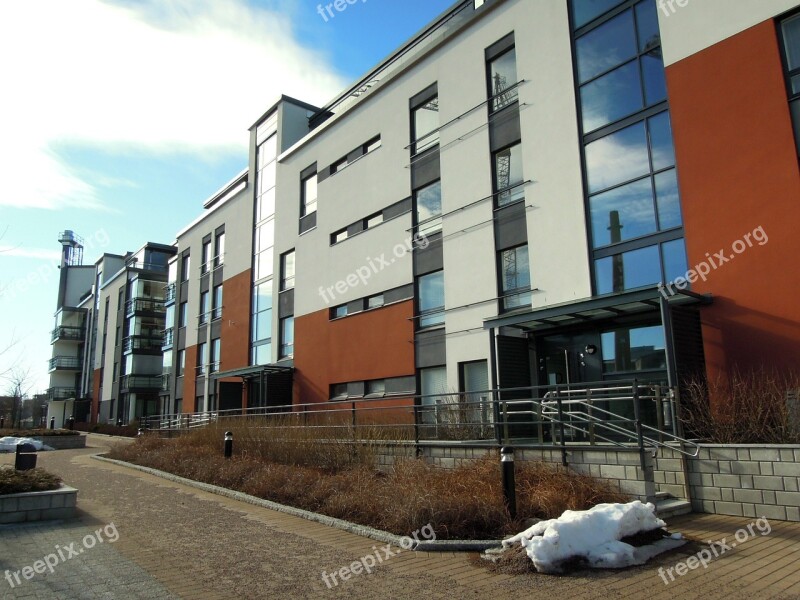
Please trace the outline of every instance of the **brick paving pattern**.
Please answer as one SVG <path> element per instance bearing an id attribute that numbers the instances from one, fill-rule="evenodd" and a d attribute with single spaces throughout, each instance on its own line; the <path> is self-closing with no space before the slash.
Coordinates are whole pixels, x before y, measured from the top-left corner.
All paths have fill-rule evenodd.
<path id="1" fill-rule="evenodd" d="M 67 483 L 79 489 L 77 518 L 70 521 L 0 527 L 0 598 L 184 598 L 188 599 L 257 598 L 459 599 L 552 598 L 576 599 L 643 598 L 650 600 L 693 598 L 735 600 L 741 598 L 800 599 L 800 571 L 795 567 L 800 554 L 800 524 L 772 521 L 772 534 L 763 537 L 757 534 L 711 563 L 707 569 L 697 568 L 665 585 L 658 572 L 687 559 L 696 549 L 681 551 L 660 558 L 647 566 L 612 572 L 581 572 L 563 576 L 528 575 L 516 577 L 494 574 L 470 564 L 467 555 L 452 553 L 416 553 L 390 549 L 394 554 L 369 574 L 356 575 L 328 589 L 322 577 L 381 549 L 378 542 L 296 517 L 204 492 L 127 468 L 94 460 L 89 455 L 101 452 L 117 440 L 91 434 L 87 449 L 40 453 L 39 464 L 62 476 Z M 41 574 L 12 588 L 4 577 L 6 568 L 12 573 L 52 552 L 55 545 L 81 547 L 84 537 L 113 522 L 120 539 L 113 543 L 105 541 L 54 567 L 54 573 Z M 733 540 L 735 532 L 753 520 L 713 515 L 690 515 L 672 520 L 671 528 L 701 540 Z M 0 463 L 12 463 L 12 455 L 0 455 Z"/>

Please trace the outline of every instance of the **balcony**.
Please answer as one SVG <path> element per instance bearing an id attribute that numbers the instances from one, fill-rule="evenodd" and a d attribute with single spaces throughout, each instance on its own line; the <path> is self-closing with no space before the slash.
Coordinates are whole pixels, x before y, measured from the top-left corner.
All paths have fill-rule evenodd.
<path id="1" fill-rule="evenodd" d="M 176 298 L 176 291 L 177 287 L 175 281 L 164 286 L 164 291 L 165 295 L 164 302 L 168 304 L 175 302 Z"/>
<path id="2" fill-rule="evenodd" d="M 161 376 L 161 391 L 170 391 L 170 383 L 172 375 L 172 368 L 165 368 Z"/>
<path id="3" fill-rule="evenodd" d="M 162 375 L 126 375 L 121 378 L 120 383 L 120 391 L 125 392 L 149 391 L 156 390 L 161 390 L 162 386 Z"/>
<path id="4" fill-rule="evenodd" d="M 168 348 L 173 346 L 174 342 L 174 328 L 170 327 L 170 328 L 164 330 L 163 335 L 163 348 Z"/>
<path id="5" fill-rule="evenodd" d="M 51 333 L 51 344 L 60 341 L 73 341 L 80 342 L 85 341 L 85 330 L 81 327 L 75 327 L 61 326 L 55 328 Z"/>
<path id="6" fill-rule="evenodd" d="M 49 372 L 58 371 L 80 371 L 82 367 L 82 359 L 78 357 L 56 356 L 49 360 Z"/>
<path id="7" fill-rule="evenodd" d="M 139 316 L 164 316 L 166 312 L 163 300 L 140 298 L 138 298 L 126 301 L 126 317 Z"/>
<path id="8" fill-rule="evenodd" d="M 77 391 L 75 388 L 59 387 L 55 387 L 47 389 L 47 394 L 48 400 L 53 401 L 58 401 L 70 399 L 77 397 Z"/>
<path id="9" fill-rule="evenodd" d="M 163 335 L 156 335 L 146 336 L 142 335 L 140 336 L 132 336 L 126 337 L 123 341 L 123 353 L 160 354 L 163 343 Z"/>

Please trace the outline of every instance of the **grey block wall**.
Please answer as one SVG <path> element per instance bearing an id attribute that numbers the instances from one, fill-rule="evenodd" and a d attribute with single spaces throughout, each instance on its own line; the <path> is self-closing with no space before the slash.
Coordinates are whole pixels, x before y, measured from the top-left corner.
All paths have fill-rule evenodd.
<path id="1" fill-rule="evenodd" d="M 0 497 L 0 524 L 5 524 L 45 520 L 64 519 L 73 517 L 76 511 L 78 490 L 67 486 L 62 486 L 61 488 L 51 491 L 7 495 Z"/>

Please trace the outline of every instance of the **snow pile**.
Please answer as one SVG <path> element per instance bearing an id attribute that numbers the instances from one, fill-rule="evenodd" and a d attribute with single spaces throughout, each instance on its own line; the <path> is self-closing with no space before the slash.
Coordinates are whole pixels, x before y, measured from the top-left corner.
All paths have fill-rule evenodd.
<path id="1" fill-rule="evenodd" d="M 41 441 L 30 438 L 23 438 L 7 436 L 0 438 L 0 452 L 16 452 L 16 446 L 20 444 L 30 444 L 34 446 L 37 451 L 44 450 L 50 450 L 51 448 L 44 445 Z"/>
<path id="2" fill-rule="evenodd" d="M 636 548 L 619 540 L 626 537 L 665 527 L 665 523 L 656 517 L 654 504 L 636 501 L 626 504 L 600 504 L 587 511 L 565 511 L 559 518 L 540 522 L 513 537 L 503 541 L 504 549 L 520 542 L 538 571 L 545 573 L 561 572 L 563 563 L 569 559 L 582 558 L 593 568 L 621 568 L 642 564 L 654 556 L 683 542 L 669 538 L 641 548 Z"/>

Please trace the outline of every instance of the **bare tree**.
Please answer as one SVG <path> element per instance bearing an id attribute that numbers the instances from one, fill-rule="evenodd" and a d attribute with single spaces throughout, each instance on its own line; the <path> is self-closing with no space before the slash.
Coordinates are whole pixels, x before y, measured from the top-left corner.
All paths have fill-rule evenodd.
<path id="1" fill-rule="evenodd" d="M 23 407 L 23 402 L 34 385 L 31 376 L 30 368 L 25 368 L 13 367 L 8 375 L 4 377 L 8 383 L 8 395 L 13 398 L 13 402 L 11 418 L 11 424 L 12 428 L 21 426 Z"/>

